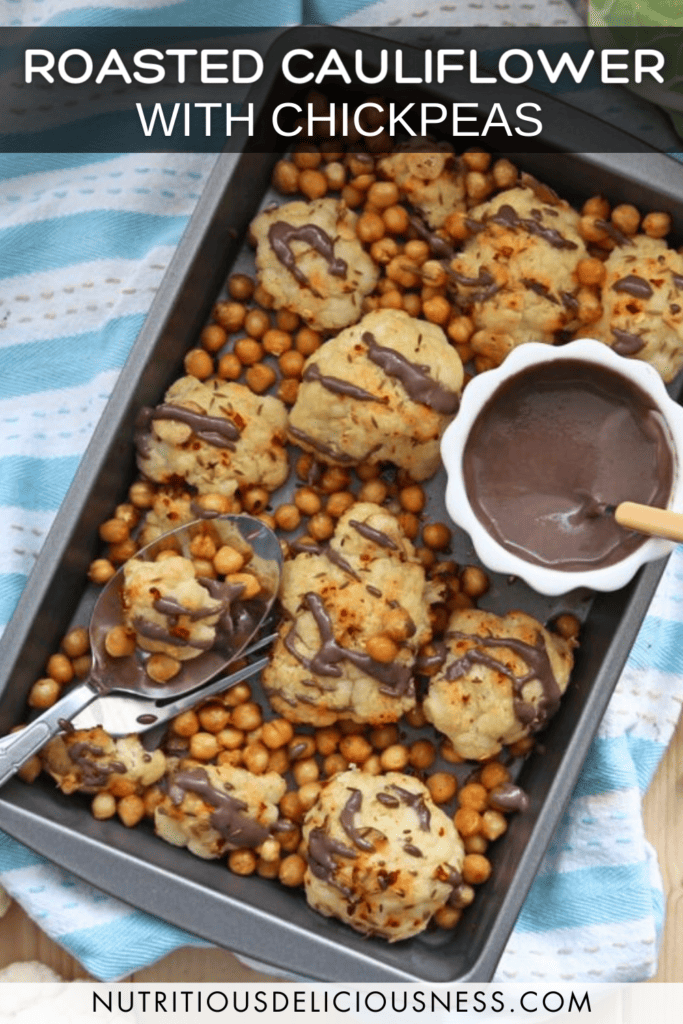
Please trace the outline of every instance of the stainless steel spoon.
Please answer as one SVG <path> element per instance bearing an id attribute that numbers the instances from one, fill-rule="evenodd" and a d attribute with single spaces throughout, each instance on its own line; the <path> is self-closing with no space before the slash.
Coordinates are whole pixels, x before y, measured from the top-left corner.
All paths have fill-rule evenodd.
<path id="1" fill-rule="evenodd" d="M 105 587 L 93 610 L 89 629 L 92 655 L 92 667 L 89 676 L 24 728 L 0 739 L 0 786 L 16 773 L 19 768 L 54 736 L 70 728 L 71 720 L 96 700 L 110 694 L 129 695 L 138 701 L 138 715 L 144 715 L 143 705 L 148 701 L 151 715 L 159 702 L 176 706 L 180 699 L 191 693 L 199 700 L 202 695 L 201 687 L 242 654 L 267 617 L 278 591 L 283 560 L 279 540 L 266 525 L 249 516 L 227 515 L 193 521 L 164 535 L 138 552 L 133 559 L 153 562 L 158 553 L 171 545 L 186 557 L 190 557 L 190 544 L 193 538 L 210 530 L 222 544 L 244 551 L 248 559 L 248 572 L 257 577 L 261 585 L 261 593 L 249 600 L 234 600 L 227 626 L 218 630 L 215 644 L 199 656 L 183 662 L 180 671 L 167 683 L 155 683 L 145 671 L 145 655 L 138 649 L 130 656 L 113 658 L 107 652 L 104 641 L 112 627 L 123 623 L 122 590 L 125 566 L 121 567 Z"/>

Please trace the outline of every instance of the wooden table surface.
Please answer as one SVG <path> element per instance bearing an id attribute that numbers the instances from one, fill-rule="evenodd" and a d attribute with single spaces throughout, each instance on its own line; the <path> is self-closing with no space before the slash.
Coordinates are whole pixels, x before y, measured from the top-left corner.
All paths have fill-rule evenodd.
<path id="1" fill-rule="evenodd" d="M 683 982 L 683 716 L 674 737 L 645 798 L 645 823 L 648 837 L 658 851 L 664 883 L 667 905 L 666 925 L 656 982 Z M 171 954 L 152 966 L 130 976 L 130 981 L 192 983 L 273 980 L 243 966 L 228 952 L 211 949 L 185 949 Z M 0 968 L 17 960 L 38 960 L 51 967 L 67 980 L 89 977 L 80 965 L 41 932 L 14 903 L 0 923 Z"/>

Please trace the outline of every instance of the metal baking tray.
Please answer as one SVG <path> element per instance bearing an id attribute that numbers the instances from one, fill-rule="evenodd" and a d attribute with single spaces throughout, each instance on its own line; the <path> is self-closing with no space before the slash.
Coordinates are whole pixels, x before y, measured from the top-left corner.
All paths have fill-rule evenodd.
<path id="1" fill-rule="evenodd" d="M 523 584 L 497 578 L 480 606 L 505 611 L 520 605 L 543 620 L 563 609 L 586 613 L 574 675 L 559 712 L 542 735 L 541 748 L 523 763 L 518 780 L 530 797 L 530 811 L 512 817 L 505 837 L 489 849 L 494 871 L 454 932 L 434 931 L 394 945 L 362 937 L 340 923 L 319 916 L 307 907 L 303 895 L 258 877 L 232 875 L 221 862 L 206 862 L 157 839 L 146 822 L 129 831 L 115 820 L 95 821 L 84 798 L 63 796 L 43 777 L 30 787 L 15 779 L 0 792 L 0 828 L 107 892 L 218 945 L 259 960 L 275 971 L 290 971 L 313 979 L 350 982 L 417 981 L 439 983 L 489 980 L 573 788 L 592 739 L 663 570 L 663 562 L 646 566 L 632 583 L 618 593 L 593 597 L 585 593 L 550 600 L 533 594 Z M 183 354 L 195 341 L 232 267 L 238 266 L 248 223 L 267 198 L 270 176 L 281 142 L 273 136 L 272 154 L 249 152 L 249 139 L 243 139 L 243 153 L 221 154 L 76 475 L 0 646 L 0 728 L 4 733 L 24 717 L 26 695 L 51 654 L 88 600 L 87 567 L 100 550 L 98 526 L 124 496 L 134 475 L 133 424 L 139 406 L 157 404 L 172 381 L 182 373 Z M 563 118 L 554 117 L 564 136 L 545 140 L 554 153 L 518 155 L 516 162 L 576 204 L 599 191 L 616 202 L 632 202 L 642 210 L 666 210 L 674 217 L 674 238 L 683 236 L 683 169 L 669 157 L 655 153 L 583 156 L 563 149 L 579 149 L 584 127 L 596 128 L 587 114 L 568 107 Z M 249 94 L 257 110 L 289 96 L 291 88 L 278 74 L 281 54 L 300 43 L 300 34 L 285 33 L 275 44 L 266 76 Z M 317 29 L 306 46 L 350 53 L 367 38 L 345 30 Z M 458 537 L 453 557 L 462 562 L 475 561 L 467 537 Z M 411 98 L 419 99 L 423 90 L 412 88 Z M 622 135 L 620 145 L 628 150 L 628 137 Z"/>

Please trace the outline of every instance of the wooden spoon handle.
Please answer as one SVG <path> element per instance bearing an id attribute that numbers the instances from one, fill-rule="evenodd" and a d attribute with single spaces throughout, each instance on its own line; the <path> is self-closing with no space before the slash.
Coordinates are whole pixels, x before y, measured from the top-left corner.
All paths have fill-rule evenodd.
<path id="1" fill-rule="evenodd" d="M 618 523 L 626 528 L 650 535 L 656 536 L 675 541 L 683 541 L 683 513 L 679 513 L 632 502 L 623 502 L 616 507 L 615 518 Z"/>

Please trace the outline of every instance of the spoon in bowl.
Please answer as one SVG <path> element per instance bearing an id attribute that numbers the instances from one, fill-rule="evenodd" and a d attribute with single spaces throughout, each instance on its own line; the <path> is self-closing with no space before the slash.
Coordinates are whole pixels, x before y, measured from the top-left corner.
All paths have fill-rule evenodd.
<path id="1" fill-rule="evenodd" d="M 646 534 L 678 542 L 683 541 L 683 513 L 632 502 L 625 501 L 616 506 L 607 506 L 606 511 L 614 514 L 616 522 L 625 528 Z"/>
<path id="2" fill-rule="evenodd" d="M 144 717 L 144 698 L 153 709 L 160 700 L 175 708 L 188 693 L 200 700 L 202 686 L 243 653 L 268 616 L 278 592 L 283 560 L 279 540 L 266 525 L 249 516 L 225 515 L 191 522 L 167 533 L 143 548 L 117 571 L 105 587 L 94 607 L 89 628 L 92 656 L 90 675 L 25 727 L 0 740 L 0 786 L 16 773 L 19 768 L 54 736 L 70 728 L 71 720 L 96 700 L 111 695 L 128 695 L 137 699 L 139 716 Z M 244 558 L 246 572 L 261 585 L 254 597 L 242 597 L 246 592 L 243 581 L 235 585 L 211 579 L 198 580 L 211 597 L 220 601 L 213 643 L 196 656 L 182 660 L 172 678 L 156 683 L 146 668 L 150 656 L 137 645 L 132 653 L 113 657 L 108 639 L 113 628 L 125 626 L 123 596 L 126 568 L 135 562 L 154 563 L 160 553 L 169 550 L 185 558 L 191 558 L 190 544 L 195 537 L 209 534 L 215 543 L 238 551 Z M 163 606 L 169 613 L 169 623 L 184 610 L 172 601 Z M 184 645 L 174 637 L 171 642 L 180 648 Z M 165 639 L 172 639 L 172 631 L 164 634 Z"/>

